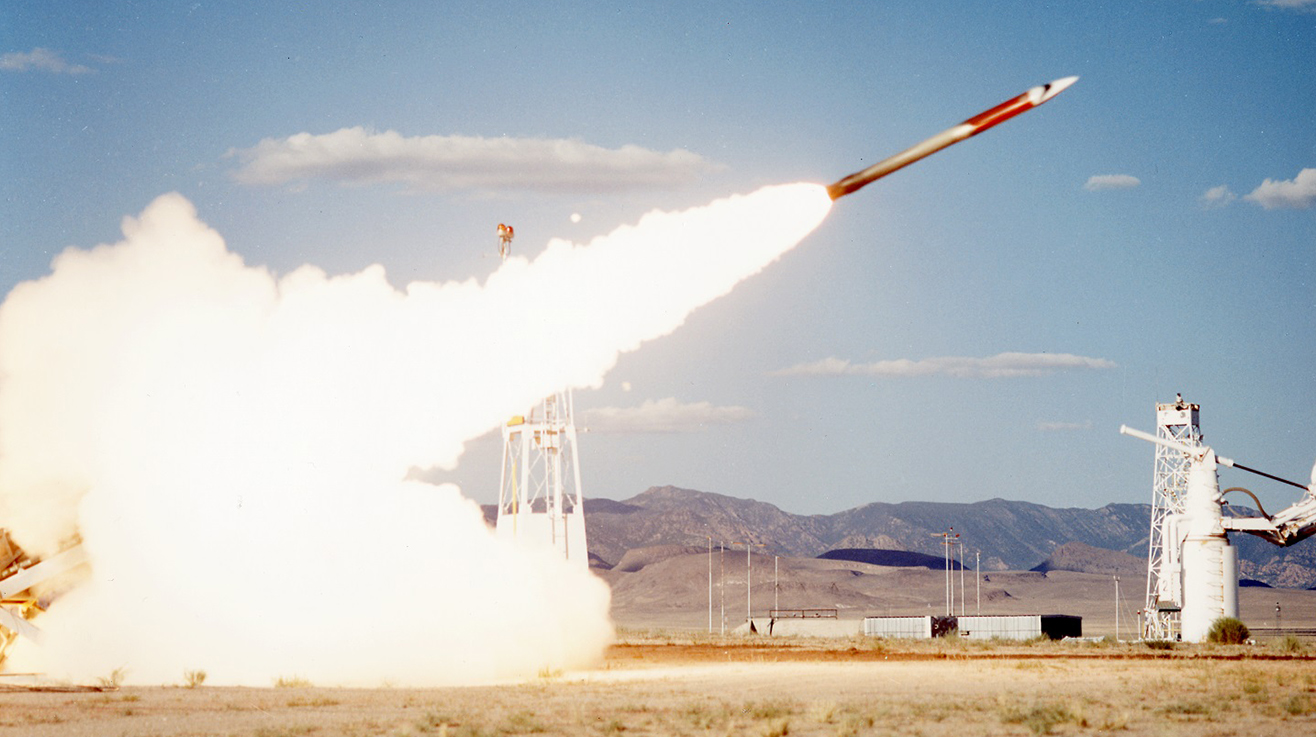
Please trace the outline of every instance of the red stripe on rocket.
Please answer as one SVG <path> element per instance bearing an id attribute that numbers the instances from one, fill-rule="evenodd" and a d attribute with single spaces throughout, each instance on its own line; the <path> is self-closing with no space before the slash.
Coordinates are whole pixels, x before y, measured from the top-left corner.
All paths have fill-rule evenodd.
<path id="1" fill-rule="evenodd" d="M 1035 107 L 1047 101 L 1077 81 L 1078 77 L 1071 76 L 1040 86 L 1034 87 L 1023 93 L 876 164 L 839 180 L 827 188 L 830 196 L 834 200 L 851 193 L 882 177 L 955 143 L 964 140 Z"/>

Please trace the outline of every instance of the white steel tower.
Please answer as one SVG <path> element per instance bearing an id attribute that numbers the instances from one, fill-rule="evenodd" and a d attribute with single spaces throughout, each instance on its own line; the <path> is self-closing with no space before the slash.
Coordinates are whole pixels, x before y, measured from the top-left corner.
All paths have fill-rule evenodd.
<path id="1" fill-rule="evenodd" d="M 1305 485 L 1243 465 L 1232 459 L 1217 455 L 1213 449 L 1198 442 L 1191 444 L 1121 426 L 1120 433 L 1146 440 L 1180 455 L 1187 464 L 1186 479 L 1174 498 L 1182 512 L 1162 513 L 1159 531 L 1160 555 L 1149 571 L 1149 582 L 1155 576 L 1155 589 L 1149 584 L 1149 594 L 1155 590 L 1158 620 L 1148 626 L 1149 637 L 1170 634 L 1170 630 L 1155 631 L 1152 627 L 1168 618 L 1172 627 L 1174 613 L 1179 612 L 1179 636 L 1188 643 L 1209 640 L 1213 624 L 1223 618 L 1238 618 L 1238 552 L 1227 537 L 1231 530 L 1253 534 L 1279 546 L 1289 546 L 1316 534 L 1316 466 L 1313 470 L 1311 484 Z M 1273 516 L 1258 507 L 1259 515 L 1225 517 L 1223 493 L 1238 491 L 1256 498 L 1249 490 L 1237 486 L 1221 492 L 1217 473 L 1218 465 L 1242 470 L 1304 490 L 1303 498 Z M 1195 429 L 1195 406 L 1182 407 L 1179 411 L 1194 410 L 1189 416 Z M 1161 422 L 1158 429 L 1164 432 L 1166 425 Z"/>
<path id="2" fill-rule="evenodd" d="M 572 563 L 587 569 L 588 563 L 584 515 L 571 393 L 566 391 L 547 397 L 526 415 L 513 417 L 503 428 L 504 444 L 496 534 L 519 542 L 551 547 Z"/>
<path id="3" fill-rule="evenodd" d="M 1174 639 L 1179 635 L 1179 614 L 1183 606 L 1183 594 L 1181 547 L 1175 542 L 1179 533 L 1176 527 L 1187 511 L 1188 476 L 1192 460 L 1187 454 L 1165 445 L 1157 444 L 1155 452 L 1151 517 L 1150 522 L 1146 605 L 1144 611 L 1143 636 L 1147 639 L 1165 640 Z M 1176 402 L 1156 404 L 1156 437 L 1194 447 L 1200 446 L 1202 441 L 1199 419 L 1200 405 L 1185 403 L 1180 395 L 1176 395 Z"/>

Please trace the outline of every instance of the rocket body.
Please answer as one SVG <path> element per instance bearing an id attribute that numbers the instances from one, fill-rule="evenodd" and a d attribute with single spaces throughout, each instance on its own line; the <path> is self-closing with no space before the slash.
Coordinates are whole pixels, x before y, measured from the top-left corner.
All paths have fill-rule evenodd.
<path id="1" fill-rule="evenodd" d="M 966 139 L 1044 103 L 1077 81 L 1078 77 L 1071 76 L 1043 85 L 1035 87 L 905 150 L 861 171 L 842 178 L 828 187 L 828 192 L 833 200 L 849 194 L 876 180 L 953 144 Z"/>

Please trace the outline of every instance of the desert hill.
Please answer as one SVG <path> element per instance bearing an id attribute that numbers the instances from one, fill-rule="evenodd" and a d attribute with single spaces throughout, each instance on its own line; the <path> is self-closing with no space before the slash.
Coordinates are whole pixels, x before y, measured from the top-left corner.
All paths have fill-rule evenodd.
<path id="1" fill-rule="evenodd" d="M 870 548 L 911 551 L 941 557 L 940 539 L 932 536 L 954 528 L 968 549 L 982 551 L 982 568 L 997 570 L 1031 568 L 1062 544 L 1076 539 L 1100 547 L 1136 554 L 1145 549 L 1149 510 L 1148 505 L 1109 505 L 1098 510 L 1049 508 L 1041 505 L 997 499 L 969 504 L 917 502 L 877 503 L 829 515 L 795 515 L 763 502 L 667 486 L 651 488 L 625 501 L 587 499 L 585 504 L 592 550 L 605 560 L 616 561 L 630 548 L 660 545 L 698 545 L 721 541 L 763 543 L 768 550 L 782 554 L 813 557 L 835 548 Z"/>
<path id="2" fill-rule="evenodd" d="M 1030 569 L 1035 572 L 1068 571 L 1085 573 L 1122 576 L 1132 580 L 1146 576 L 1147 566 L 1147 559 L 1096 547 L 1076 541 L 1059 546 L 1045 561 Z"/>
<path id="3" fill-rule="evenodd" d="M 1089 570 L 1084 566 L 1127 571 L 1134 566 L 1145 575 L 1150 504 L 1111 504 L 1095 509 L 1053 508 L 1033 503 L 995 499 L 972 503 L 875 503 L 827 515 L 795 515 L 768 503 L 670 486 L 653 487 L 624 501 L 593 497 L 585 500 L 589 548 L 598 568 L 617 566 L 629 551 L 642 548 L 703 549 L 724 543 L 743 552 L 745 541 L 763 545 L 756 552 L 809 559 L 842 547 L 920 553 L 942 560 L 941 538 L 934 536 L 952 529 L 959 534 L 964 565 L 974 569 L 980 551 L 980 568 L 985 571 L 1028 570 L 1044 565 L 1046 570 Z M 1283 549 L 1243 533 L 1231 536 L 1239 550 L 1242 576 L 1275 586 L 1295 588 L 1316 587 L 1316 542 L 1308 541 Z M 1063 548 L 1071 542 L 1089 547 Z M 492 506 L 485 511 L 492 518 Z"/>
<path id="4" fill-rule="evenodd" d="M 1032 503 L 996 499 L 975 503 L 933 503 L 929 502 L 875 503 L 829 515 L 794 515 L 767 503 L 668 486 L 654 487 L 621 502 L 585 500 L 591 550 L 607 561 L 617 561 L 629 548 L 662 545 L 699 545 L 714 541 L 763 543 L 766 551 L 809 558 L 837 548 L 869 548 L 907 551 L 942 557 L 940 534 L 953 528 L 968 551 L 981 551 L 981 566 L 988 570 L 1029 569 L 1047 558 L 1059 545 L 1077 540 L 1094 546 L 1139 555 L 1145 550 L 1149 513 L 1148 505 L 1111 504 L 1099 509 L 1055 509 Z"/>

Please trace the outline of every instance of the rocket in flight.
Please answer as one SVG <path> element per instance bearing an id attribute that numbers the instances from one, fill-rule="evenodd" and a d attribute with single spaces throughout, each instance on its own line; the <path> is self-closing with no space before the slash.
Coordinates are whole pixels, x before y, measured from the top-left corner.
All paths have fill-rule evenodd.
<path id="1" fill-rule="evenodd" d="M 828 186 L 827 190 L 833 201 L 851 193 L 876 180 L 953 144 L 962 141 L 1026 111 L 1041 105 L 1077 81 L 1078 77 L 1070 76 L 1031 89 L 909 148 L 859 172 L 847 176 Z"/>

